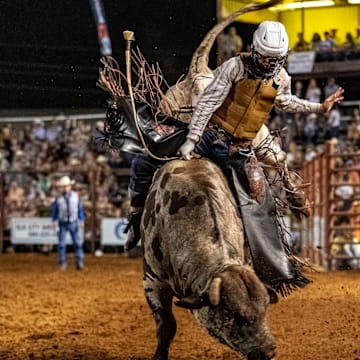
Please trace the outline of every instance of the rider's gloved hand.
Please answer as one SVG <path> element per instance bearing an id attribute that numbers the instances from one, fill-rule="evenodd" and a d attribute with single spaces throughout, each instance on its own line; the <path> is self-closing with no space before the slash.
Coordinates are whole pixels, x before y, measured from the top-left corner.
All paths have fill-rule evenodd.
<path id="1" fill-rule="evenodd" d="M 190 160 L 192 157 L 192 153 L 197 143 L 200 139 L 199 136 L 195 135 L 191 136 L 188 135 L 187 139 L 183 145 L 179 148 L 178 153 L 182 158 L 186 160 Z"/>

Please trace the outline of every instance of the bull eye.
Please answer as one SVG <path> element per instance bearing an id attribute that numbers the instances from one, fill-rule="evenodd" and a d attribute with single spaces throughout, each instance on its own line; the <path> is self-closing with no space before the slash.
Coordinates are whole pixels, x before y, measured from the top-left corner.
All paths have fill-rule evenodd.
<path id="1" fill-rule="evenodd" d="M 235 313 L 233 317 L 234 317 L 235 321 L 238 323 L 244 324 L 247 323 L 247 320 L 242 316 L 238 313 Z"/>

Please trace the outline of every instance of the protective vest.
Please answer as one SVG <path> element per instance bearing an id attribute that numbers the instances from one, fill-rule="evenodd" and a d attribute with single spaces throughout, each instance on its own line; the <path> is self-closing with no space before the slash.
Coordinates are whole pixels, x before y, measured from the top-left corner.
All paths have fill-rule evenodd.
<path id="1" fill-rule="evenodd" d="M 246 78 L 234 84 L 230 92 L 223 103 L 220 108 L 216 110 L 212 116 L 211 121 L 215 123 L 235 137 L 251 140 L 255 137 L 260 128 L 267 119 L 272 107 L 277 91 L 273 86 L 273 79 L 266 82 L 260 79 L 248 79 Z"/>

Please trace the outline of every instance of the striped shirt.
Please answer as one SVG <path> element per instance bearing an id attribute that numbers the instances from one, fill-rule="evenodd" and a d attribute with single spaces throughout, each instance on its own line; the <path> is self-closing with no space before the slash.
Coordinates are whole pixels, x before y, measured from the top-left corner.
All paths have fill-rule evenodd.
<path id="1" fill-rule="evenodd" d="M 85 215 L 84 217 L 84 212 L 82 203 L 77 193 L 73 191 L 59 196 L 56 198 L 52 205 L 52 222 L 65 222 L 84 221 Z"/>
<path id="2" fill-rule="evenodd" d="M 246 73 L 244 63 L 239 55 L 230 59 L 214 70 L 214 79 L 206 88 L 199 100 L 196 106 L 189 125 L 189 138 L 196 136 L 201 137 L 204 130 L 215 111 L 222 105 L 234 84 L 245 77 Z M 291 112 L 321 112 L 321 104 L 317 103 L 313 103 L 297 97 L 291 93 L 291 78 L 283 68 L 274 78 L 274 82 L 277 86 L 277 92 L 274 103 L 275 107 L 282 111 Z"/>

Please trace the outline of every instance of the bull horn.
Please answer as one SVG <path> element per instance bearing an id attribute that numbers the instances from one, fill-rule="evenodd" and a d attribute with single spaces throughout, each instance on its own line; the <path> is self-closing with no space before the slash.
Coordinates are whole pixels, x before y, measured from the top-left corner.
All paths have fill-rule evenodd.
<path id="1" fill-rule="evenodd" d="M 215 277 L 212 281 L 210 286 L 209 293 L 209 301 L 211 305 L 215 306 L 219 305 L 220 301 L 220 295 L 221 283 L 222 279 L 219 277 Z"/>

